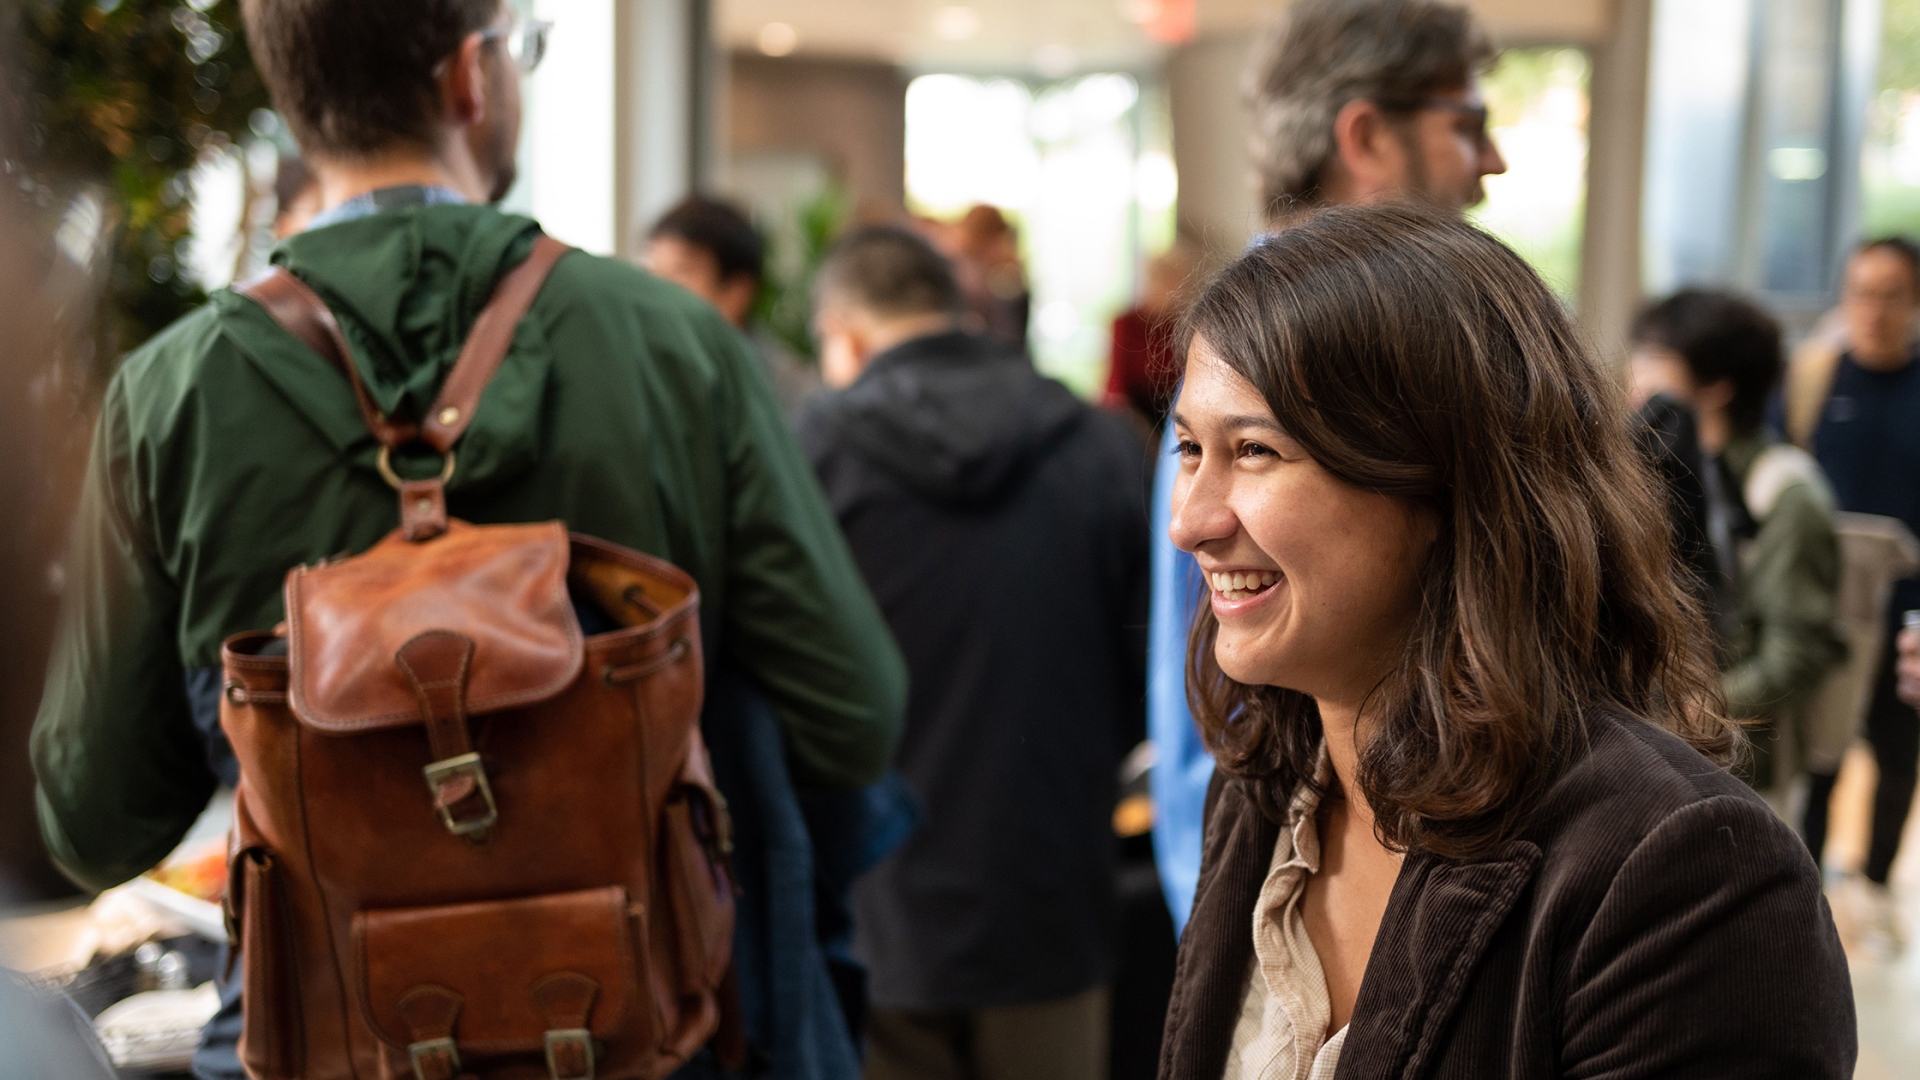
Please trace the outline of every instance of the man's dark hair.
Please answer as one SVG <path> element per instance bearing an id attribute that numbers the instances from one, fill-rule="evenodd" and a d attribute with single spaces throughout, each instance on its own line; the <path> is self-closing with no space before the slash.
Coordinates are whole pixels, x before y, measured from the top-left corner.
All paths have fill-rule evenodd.
<path id="1" fill-rule="evenodd" d="M 886 224 L 856 229 L 835 243 L 817 273 L 815 296 L 822 302 L 846 303 L 884 317 L 956 312 L 961 299 L 951 266 L 924 238 L 905 228 Z"/>
<path id="2" fill-rule="evenodd" d="M 242 0 L 249 46 L 277 107 L 308 156 L 359 159 L 400 144 L 431 145 L 440 108 L 434 69 L 456 51 L 465 37 L 488 26 L 503 11 L 503 0 Z"/>
<path id="3" fill-rule="evenodd" d="M 724 282 L 744 273 L 757 281 L 762 280 L 765 245 L 761 235 L 744 212 L 729 202 L 693 194 L 668 210 L 649 231 L 649 238 L 672 237 L 710 253 L 716 262 L 720 279 Z"/>
<path id="4" fill-rule="evenodd" d="M 1916 291 L 1920 291 L 1920 245 L 1903 236 L 1894 235 L 1869 240 L 1860 245 L 1854 254 L 1861 255 L 1875 251 L 1884 251 L 1892 254 L 1905 262 Z"/>
<path id="5" fill-rule="evenodd" d="M 1253 116 L 1253 149 L 1264 208 L 1272 218 L 1294 203 L 1317 204 L 1325 171 L 1337 152 L 1333 131 L 1335 117 L 1350 100 L 1369 99 L 1391 113 L 1408 110 L 1430 95 L 1465 88 L 1496 56 L 1491 43 L 1465 8 L 1432 0 L 1300 0 L 1257 48 L 1245 92 Z"/>
<path id="6" fill-rule="evenodd" d="M 1758 429 L 1763 422 L 1768 400 L 1784 369 L 1780 324 L 1752 302 L 1724 291 L 1686 288 L 1642 310 L 1635 322 L 1632 335 L 1636 344 L 1650 344 L 1670 349 L 1684 360 L 1694 380 L 1704 386 L 1730 379 L 1735 389 L 1728 413 L 1735 430 L 1744 434 Z"/>

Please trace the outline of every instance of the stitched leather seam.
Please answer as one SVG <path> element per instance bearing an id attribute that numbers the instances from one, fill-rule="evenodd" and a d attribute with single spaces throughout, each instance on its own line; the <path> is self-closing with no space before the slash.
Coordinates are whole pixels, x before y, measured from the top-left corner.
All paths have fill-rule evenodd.
<path id="1" fill-rule="evenodd" d="M 332 910 L 326 887 L 314 874 L 311 878 L 319 906 L 327 941 L 328 955 L 331 961 L 325 965 L 332 976 L 342 1013 L 348 1000 L 344 976 L 337 961 L 339 950 Z M 309 868 L 316 866 L 305 792 L 304 755 L 305 734 L 299 731 L 297 723 L 293 734 L 294 756 L 294 781 L 296 789 L 295 805 L 298 809 L 300 834 Z M 298 978 L 300 961 L 297 954 L 291 963 Z"/>

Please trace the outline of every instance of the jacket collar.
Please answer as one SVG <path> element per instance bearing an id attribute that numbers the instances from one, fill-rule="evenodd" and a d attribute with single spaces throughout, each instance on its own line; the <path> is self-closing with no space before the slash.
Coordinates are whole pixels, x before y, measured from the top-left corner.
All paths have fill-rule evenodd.
<path id="1" fill-rule="evenodd" d="M 1216 769 L 1209 785 L 1201 873 L 1190 917 L 1181 941 L 1162 1049 L 1160 1080 L 1216 1080 L 1224 1069 L 1253 957 L 1251 919 L 1281 825 L 1261 812 L 1241 780 Z"/>
<path id="2" fill-rule="evenodd" d="M 1423 851 L 1409 852 L 1391 896 L 1359 994 L 1335 1080 L 1358 1077 L 1418 1077 L 1444 1045 L 1446 1028 L 1498 930 L 1532 882 L 1543 854 L 1538 846 L 1516 840 L 1491 859 L 1459 863 Z"/>
<path id="3" fill-rule="evenodd" d="M 1444 1045 L 1445 1030 L 1497 932 L 1534 879 L 1543 853 L 1535 844 L 1517 840 L 1484 861 L 1457 862 L 1422 851 L 1409 852 L 1392 892 L 1358 998 L 1336 1077 L 1418 1077 Z M 1207 829 L 1202 875 L 1181 950 L 1162 1054 L 1162 1080 L 1212 1080 L 1222 1074 L 1252 957 L 1251 922 L 1280 826 L 1262 814 L 1239 780 L 1216 775 L 1208 793 L 1214 824 Z"/>
<path id="4" fill-rule="evenodd" d="M 873 356 L 854 384 L 880 381 L 889 370 L 897 367 L 925 363 L 965 363 L 1012 358 L 1011 354 L 986 339 L 958 329 L 951 329 L 911 338 Z"/>

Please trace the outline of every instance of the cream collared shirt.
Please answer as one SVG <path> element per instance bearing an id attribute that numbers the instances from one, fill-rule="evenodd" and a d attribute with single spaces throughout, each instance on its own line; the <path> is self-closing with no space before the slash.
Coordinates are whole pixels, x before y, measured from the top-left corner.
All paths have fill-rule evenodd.
<path id="1" fill-rule="evenodd" d="M 1290 803 L 1253 916 L 1254 957 L 1222 1080 L 1332 1080 L 1348 1030 L 1329 1033 L 1331 1005 L 1323 968 L 1305 927 L 1302 906 L 1308 876 L 1319 871 L 1321 859 L 1316 819 L 1320 798 L 1311 787 L 1303 787 Z M 1323 749 L 1316 778 L 1320 786 L 1332 782 L 1331 769 Z"/>

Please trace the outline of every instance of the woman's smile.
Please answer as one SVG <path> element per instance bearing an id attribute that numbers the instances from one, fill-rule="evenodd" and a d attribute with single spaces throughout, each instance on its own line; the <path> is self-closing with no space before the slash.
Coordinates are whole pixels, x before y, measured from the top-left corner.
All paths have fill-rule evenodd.
<path id="1" fill-rule="evenodd" d="M 1228 569 L 1205 571 L 1210 590 L 1212 607 L 1217 617 L 1226 619 L 1244 615 L 1264 606 L 1282 591 L 1287 577 L 1277 570 L 1255 569 Z"/>

